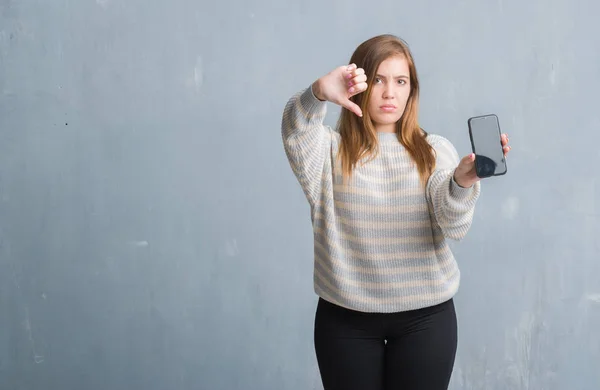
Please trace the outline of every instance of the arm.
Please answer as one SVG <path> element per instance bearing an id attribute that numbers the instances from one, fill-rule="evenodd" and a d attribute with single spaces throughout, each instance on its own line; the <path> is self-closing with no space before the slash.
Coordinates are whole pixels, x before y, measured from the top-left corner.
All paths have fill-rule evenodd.
<path id="1" fill-rule="evenodd" d="M 284 111 L 282 123 L 282 134 L 285 151 L 292 169 L 312 207 L 315 203 L 321 190 L 323 168 L 327 157 L 331 154 L 332 130 L 324 126 L 323 122 L 326 114 L 326 101 L 334 103 L 353 111 L 357 115 L 362 116 L 361 108 L 349 99 L 367 89 L 366 77 L 362 68 L 357 68 L 356 64 L 351 64 L 347 66 L 339 66 L 313 83 L 310 87 L 295 95 L 288 101 Z"/>
<path id="2" fill-rule="evenodd" d="M 312 86 L 292 96 L 285 107 L 282 120 L 282 135 L 285 152 L 293 172 L 300 184 L 311 206 L 315 203 L 320 191 L 323 166 L 331 144 L 331 136 L 323 124 L 326 113 L 326 102 L 316 98 Z"/>
<path id="3" fill-rule="evenodd" d="M 427 184 L 426 191 L 428 199 L 433 210 L 433 214 L 445 237 L 451 239 L 459 241 L 465 237 L 472 223 L 475 206 L 481 190 L 481 185 L 478 181 L 470 187 L 464 188 L 458 185 L 454 178 L 454 172 L 459 163 L 459 157 L 453 145 L 446 139 L 437 135 L 432 143 L 436 153 L 436 167 Z"/>

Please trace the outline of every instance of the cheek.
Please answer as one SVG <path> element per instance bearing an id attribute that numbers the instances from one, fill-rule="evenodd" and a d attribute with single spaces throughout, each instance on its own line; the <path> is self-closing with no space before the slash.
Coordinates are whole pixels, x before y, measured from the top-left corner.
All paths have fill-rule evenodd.
<path id="1" fill-rule="evenodd" d="M 402 103 L 406 103 L 410 95 L 410 89 L 408 88 L 405 89 L 407 90 L 403 90 L 401 94 L 400 99 L 404 102 Z"/>
<path id="2" fill-rule="evenodd" d="M 367 107 L 371 115 L 376 114 L 377 110 L 378 104 L 377 100 L 372 97 L 371 98 L 368 103 Z"/>
<path id="3" fill-rule="evenodd" d="M 411 93 L 404 93 L 399 99 L 402 103 L 402 110 L 406 110 L 405 109 L 407 105 L 410 94 Z"/>

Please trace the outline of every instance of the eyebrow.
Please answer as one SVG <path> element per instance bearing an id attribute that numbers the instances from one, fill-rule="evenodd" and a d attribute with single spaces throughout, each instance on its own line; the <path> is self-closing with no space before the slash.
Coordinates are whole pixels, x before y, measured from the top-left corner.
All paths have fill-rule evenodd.
<path id="1" fill-rule="evenodd" d="M 394 77 L 395 78 L 404 78 L 409 79 L 409 77 L 405 75 L 399 75 Z M 385 79 L 386 77 L 384 75 L 378 74 L 375 76 L 379 78 L 383 78 Z"/>

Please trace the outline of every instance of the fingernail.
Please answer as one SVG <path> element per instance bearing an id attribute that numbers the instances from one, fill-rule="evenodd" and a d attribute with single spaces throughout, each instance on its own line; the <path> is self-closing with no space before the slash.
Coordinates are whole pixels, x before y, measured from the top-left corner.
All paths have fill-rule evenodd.
<path id="1" fill-rule="evenodd" d="M 352 86 L 353 84 L 353 83 L 351 80 L 349 83 L 348 81 L 348 86 Z"/>
<path id="2" fill-rule="evenodd" d="M 355 89 L 354 87 L 353 87 L 349 89 L 349 92 L 353 93 Z"/>

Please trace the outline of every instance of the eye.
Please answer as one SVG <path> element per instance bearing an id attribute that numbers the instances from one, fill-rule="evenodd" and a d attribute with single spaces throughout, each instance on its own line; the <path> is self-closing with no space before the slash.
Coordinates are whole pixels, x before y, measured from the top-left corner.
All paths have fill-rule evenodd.
<path id="1" fill-rule="evenodd" d="M 374 83 L 380 83 L 381 81 L 381 79 L 377 77 L 374 78 Z"/>
<path id="2" fill-rule="evenodd" d="M 403 85 L 406 84 L 406 80 L 402 79 L 400 79 L 398 80 L 399 84 Z"/>

